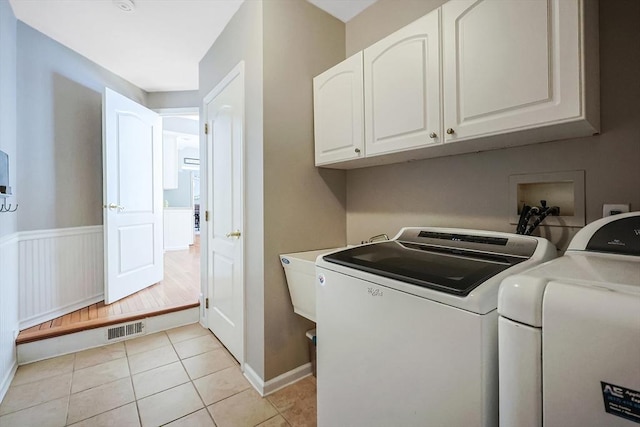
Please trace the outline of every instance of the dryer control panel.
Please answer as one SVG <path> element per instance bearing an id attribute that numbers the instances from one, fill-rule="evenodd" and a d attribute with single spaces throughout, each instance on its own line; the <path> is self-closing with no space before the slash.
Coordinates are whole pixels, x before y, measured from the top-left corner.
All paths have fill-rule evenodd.
<path id="1" fill-rule="evenodd" d="M 590 251 L 611 253 L 640 256 L 640 216 L 631 216 L 608 223 L 595 232 L 587 244 L 586 250 Z"/>
<path id="2" fill-rule="evenodd" d="M 571 241 L 567 251 L 585 251 L 623 255 L 640 256 L 640 211 L 625 213 L 602 218 L 589 224 L 578 232 Z"/>

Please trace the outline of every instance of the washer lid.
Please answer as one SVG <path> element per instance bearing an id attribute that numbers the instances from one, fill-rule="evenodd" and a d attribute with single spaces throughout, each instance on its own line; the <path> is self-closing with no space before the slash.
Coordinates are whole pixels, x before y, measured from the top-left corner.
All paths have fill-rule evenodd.
<path id="1" fill-rule="evenodd" d="M 357 247 L 324 256 L 325 261 L 353 268 L 419 286 L 465 297 L 475 288 L 487 280 L 510 267 L 526 260 L 528 258 L 491 253 L 483 253 L 452 248 L 432 246 L 410 242 L 391 241 Z"/>

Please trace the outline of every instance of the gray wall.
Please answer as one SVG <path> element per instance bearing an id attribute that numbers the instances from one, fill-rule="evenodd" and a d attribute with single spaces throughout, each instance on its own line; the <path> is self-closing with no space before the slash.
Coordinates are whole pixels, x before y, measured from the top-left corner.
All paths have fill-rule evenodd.
<path id="1" fill-rule="evenodd" d="M 102 94 L 105 85 L 142 104 L 146 103 L 146 93 L 135 86 L 19 21 L 17 35 L 17 46 L 19 53 L 17 64 L 17 100 L 18 180 L 20 187 L 20 214 L 18 218 L 19 231 L 97 225 L 102 224 Z"/>
<path id="2" fill-rule="evenodd" d="M 401 226 L 449 226 L 513 231 L 514 226 L 509 224 L 508 175 L 575 170 L 585 170 L 586 204 L 586 220 L 590 222 L 602 216 L 602 203 L 631 203 L 632 210 L 640 210 L 640 168 L 638 164 L 640 160 L 640 86 L 638 78 L 640 74 L 640 2 L 633 0 L 600 1 L 601 135 L 508 149 L 347 171 L 347 235 L 349 243 L 356 243 L 378 233 L 395 234 Z M 363 48 L 439 5 L 441 1 L 425 2 L 419 8 L 414 1 L 380 0 L 346 25 L 347 55 Z M 564 250 L 576 229 L 543 226 L 540 233 Z M 404 8 L 405 3 L 414 16 L 407 16 L 398 11 Z"/>
<path id="3" fill-rule="evenodd" d="M 168 131 L 186 134 L 196 136 L 198 136 L 200 132 L 199 121 L 177 116 L 164 116 L 162 119 L 163 131 Z"/>
<path id="4" fill-rule="evenodd" d="M 17 365 L 14 333 L 19 330 L 18 311 L 18 244 L 14 237 L 17 230 L 17 221 L 18 213 L 0 213 L 0 401 L 12 378 L 11 375 Z M 20 188 L 17 184 L 16 115 L 16 69 L 17 41 L 16 28 L 17 22 L 8 1 L 0 0 L 0 149 L 10 155 L 10 184 L 15 189 L 15 194 L 19 195 Z M 15 204 L 18 198 L 12 196 L 6 202 Z"/>
<path id="5" fill-rule="evenodd" d="M 178 150 L 178 188 L 176 189 L 164 190 L 164 200 L 169 203 L 169 207 L 191 207 L 193 202 L 192 197 L 192 173 L 200 173 L 197 171 L 189 169 L 184 169 L 184 158 L 200 159 L 199 148 L 189 147 L 185 147 L 185 148 Z M 196 124 L 197 122 L 191 120 L 187 120 Z M 165 117 L 163 124 L 167 119 Z"/>
<path id="6" fill-rule="evenodd" d="M 273 0 L 268 2 L 245 2 L 200 64 L 200 93 L 203 98 L 243 58 L 245 62 L 246 99 L 245 232 L 246 363 L 266 381 L 308 362 L 308 351 L 305 333 L 313 324 L 294 314 L 279 257 L 280 253 L 343 245 L 346 237 L 345 194 L 345 172 L 317 170 L 313 165 L 312 77 L 344 59 L 344 24 L 331 17 L 303 0 Z M 204 193 L 206 181 L 203 170 L 202 183 Z"/>
<path id="7" fill-rule="evenodd" d="M 163 191 L 164 202 L 168 204 L 168 206 L 173 208 L 178 207 L 190 208 L 192 206 L 191 189 L 191 171 L 184 171 L 180 170 L 178 173 L 178 188 Z"/>
<path id="8" fill-rule="evenodd" d="M 344 59 L 344 24 L 306 1 L 300 0 L 271 0 L 264 3 L 264 137 L 265 307 L 265 341 L 266 379 L 270 379 L 308 362 L 308 344 L 305 331 L 314 327 L 313 323 L 297 315 L 293 311 L 284 273 L 278 255 L 284 253 L 343 246 L 346 238 L 346 200 L 344 171 L 316 169 L 314 165 L 313 114 L 312 78 Z"/>
<path id="9" fill-rule="evenodd" d="M 356 53 L 429 12 L 444 4 L 448 0 L 379 0 L 347 23 L 345 39 L 347 57 Z"/>
<path id="10" fill-rule="evenodd" d="M 147 94 L 147 102 L 146 106 L 151 109 L 174 108 L 179 108 L 198 107 L 201 102 L 198 89 L 193 91 L 158 92 L 151 92 Z"/>
<path id="11" fill-rule="evenodd" d="M 245 1 L 216 41 L 200 62 L 199 71 L 200 98 L 203 99 L 241 60 L 245 60 L 245 216 L 244 242 L 245 254 L 245 327 L 246 331 L 245 348 L 245 360 L 252 369 L 264 379 L 265 366 L 264 355 L 265 338 L 264 329 L 264 262 L 263 249 L 264 245 L 263 198 L 263 68 L 262 45 L 262 15 L 263 1 Z M 206 194 L 206 171 L 203 167 L 201 178 L 202 194 Z"/>
<path id="12" fill-rule="evenodd" d="M 8 1 L 2 0 L 0 4 L 0 149 L 9 155 L 10 184 L 15 197 L 6 198 L 6 203 L 16 204 L 19 200 L 20 190 L 17 180 L 17 156 L 16 133 L 16 58 L 17 47 L 16 42 L 17 38 L 16 31 L 17 22 L 10 5 Z M 0 237 L 14 233 L 17 229 L 18 213 L 0 213 Z M 0 205 L 4 201 L 0 198 Z"/>

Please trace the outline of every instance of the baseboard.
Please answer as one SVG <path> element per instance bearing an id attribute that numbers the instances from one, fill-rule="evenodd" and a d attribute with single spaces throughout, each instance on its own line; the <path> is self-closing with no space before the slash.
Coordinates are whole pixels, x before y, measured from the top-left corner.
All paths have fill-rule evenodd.
<path id="1" fill-rule="evenodd" d="M 19 325 L 20 331 L 60 317 L 104 300 L 104 293 L 100 294 L 56 309 L 51 311 L 34 316 L 30 318 L 21 320 Z"/>
<path id="2" fill-rule="evenodd" d="M 147 333 L 154 333 L 182 326 L 199 322 L 199 307 L 193 307 L 193 308 L 178 311 L 159 316 L 148 317 L 146 321 Z"/>
<path id="3" fill-rule="evenodd" d="M 15 361 L 12 366 L 5 375 L 0 384 L 0 402 L 2 402 L 15 375 L 18 365 Z"/>
<path id="4" fill-rule="evenodd" d="M 249 364 L 245 362 L 242 367 L 244 375 L 257 392 L 262 396 L 264 396 L 264 382 L 262 378 L 253 370 Z"/>
<path id="5" fill-rule="evenodd" d="M 106 330 L 116 325 L 102 327 L 42 340 L 17 345 L 17 363 L 21 365 L 76 352 L 110 344 L 114 341 L 106 340 Z M 145 318 L 146 328 L 145 335 L 166 330 L 193 323 L 197 323 L 199 319 L 199 307 Z M 131 339 L 139 337 L 134 335 Z"/>
<path id="6" fill-rule="evenodd" d="M 265 382 L 250 366 L 247 362 L 244 365 L 244 374 L 250 383 L 259 394 L 264 397 L 275 392 L 312 374 L 312 363 L 307 363 Z"/>

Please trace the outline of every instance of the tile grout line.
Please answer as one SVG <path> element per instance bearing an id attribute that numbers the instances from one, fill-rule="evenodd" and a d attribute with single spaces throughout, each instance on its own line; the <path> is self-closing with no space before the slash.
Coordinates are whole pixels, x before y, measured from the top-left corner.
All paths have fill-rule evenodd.
<path id="1" fill-rule="evenodd" d="M 133 383 L 133 374 L 129 366 L 129 369 L 132 386 L 134 393 L 134 397 L 139 421 L 141 426 L 143 426 L 141 413 L 139 405 L 139 400 L 141 400 L 175 388 L 186 383 L 176 385 L 165 390 L 161 390 L 146 396 L 138 398 L 137 393 L 135 387 Z M 179 361 L 182 366 L 182 361 L 175 347 L 173 342 L 169 336 L 166 331 L 160 331 L 165 335 L 169 342 Z M 137 375 L 167 366 L 176 362 L 173 362 L 162 365 L 143 371 L 138 372 L 134 375 Z M 164 425 L 180 419 L 184 417 L 180 417 L 176 419 L 163 424 Z M 127 359 L 129 363 L 129 357 L 127 352 Z M 140 352 L 135 354 L 141 354 L 145 352 Z M 152 349 L 152 351 L 157 349 Z M 188 414 L 184 416 L 191 415 Z"/>
<path id="2" fill-rule="evenodd" d="M 160 331 L 161 335 L 169 340 L 172 349 L 176 354 L 182 368 L 187 377 L 187 381 L 143 397 L 149 397 L 186 384 L 191 384 L 201 402 L 202 407 L 169 421 L 165 424 L 174 422 L 189 416 L 203 409 L 216 426 L 215 420 L 204 400 L 203 396 L 196 386 L 195 381 L 201 378 L 229 369 L 237 369 L 242 373 L 241 367 L 211 331 L 201 326 L 207 332 L 203 334 L 194 336 L 174 342 L 166 331 Z M 78 355 L 81 351 L 73 353 L 72 368 L 70 374 L 70 380 L 66 394 L 67 400 L 66 404 L 65 425 L 69 426 L 69 420 L 71 404 L 71 397 L 77 394 L 121 380 L 128 377 L 133 396 L 133 400 L 85 418 L 73 421 L 76 423 L 81 422 L 124 407 L 135 402 L 138 422 L 143 426 L 139 403 L 144 398 L 138 396 L 133 380 L 133 373 L 131 367 L 130 357 L 135 355 L 130 355 L 126 342 L 131 340 L 122 341 L 127 368 L 127 376 L 120 377 L 72 394 L 76 374 L 82 370 L 113 362 L 121 358 L 108 360 L 78 369 L 79 360 Z M 191 378 L 185 364 L 185 360 L 219 350 L 223 351 L 226 358 L 230 357 L 233 362 L 232 366 L 209 373 L 196 378 Z M 222 346 L 207 351 L 182 357 L 178 353 L 177 346 L 181 343 L 200 338 L 208 335 L 217 341 Z M 287 426 L 293 426 L 284 414 L 273 402 L 270 396 L 260 396 L 277 412 L 273 416 L 261 421 L 260 424 L 281 416 Z M 209 405 L 212 406 L 252 389 L 250 382 L 247 388 L 232 394 Z M 57 399 L 52 399 L 32 406 L 5 414 L 6 415 L 47 403 Z M 135 375 L 167 366 L 176 362 L 173 362 L 139 372 Z M 24 383 L 24 385 L 38 382 L 44 379 Z M 67 374 L 61 374 L 46 378 L 45 380 Z M 97 348 L 108 347 L 106 345 Z M 153 351 L 153 349 L 145 351 Z M 145 352 L 137 352 L 141 354 Z"/>
<path id="3" fill-rule="evenodd" d="M 269 397 L 270 396 L 267 396 L 263 397 L 269 401 L 269 402 L 283 419 L 284 419 L 288 426 L 292 426 L 291 422 L 289 422 L 289 421 L 276 405 L 273 403 Z M 272 417 L 273 418 L 276 416 Z"/>
<path id="4" fill-rule="evenodd" d="M 9 390 L 13 388 L 25 386 L 43 381 L 50 380 L 54 378 L 64 376 L 70 373 L 60 373 L 62 374 L 54 375 L 34 380 L 23 383 L 16 386 L 12 384 L 13 380 L 10 384 L 7 390 L 8 395 Z M 41 405 L 63 398 L 65 396 L 60 396 L 60 397 L 48 399 L 36 404 L 31 405 L 26 407 L 11 411 L 4 414 L 0 414 L 0 417 L 4 417 L 14 413 L 30 409 L 35 407 Z M 58 357 L 64 357 L 68 356 L 72 354 L 74 357 L 71 374 L 72 376 L 71 381 L 72 383 L 73 375 L 73 367 L 75 363 L 75 353 L 64 354 Z M 70 394 L 71 382 L 69 386 L 69 396 Z M 36 363 L 41 362 L 48 359 L 41 360 L 43 361 L 33 362 Z M 4 402 L 4 398 L 0 403 L 0 404 Z M 7 395 L 5 395 L 6 400 Z"/>
<path id="5" fill-rule="evenodd" d="M 191 384 L 203 405 L 203 408 L 198 409 L 192 412 L 169 422 L 173 422 L 188 416 L 203 409 L 205 410 L 211 419 L 215 426 L 215 422 L 213 419 L 213 415 L 208 412 L 207 406 L 204 401 L 187 370 L 183 362 L 182 358 L 175 347 L 175 344 L 171 338 L 167 335 L 169 340 L 177 356 L 179 361 Z M 187 339 L 183 341 L 187 341 Z"/>
<path id="6" fill-rule="evenodd" d="M 126 340 L 122 340 L 123 346 L 125 354 L 123 358 L 127 358 L 127 365 L 129 374 L 128 377 L 130 380 L 134 398 L 134 402 L 128 402 L 113 408 L 93 415 L 87 418 L 75 421 L 74 424 L 96 417 L 103 414 L 123 407 L 132 403 L 136 403 L 136 408 L 138 413 L 138 417 L 141 422 L 139 412 L 137 405 L 137 400 L 135 390 L 133 384 L 128 352 L 127 353 L 125 342 Z M 121 380 L 125 379 L 127 377 L 121 377 L 108 382 L 74 393 L 70 393 L 69 400 L 69 406 L 71 394 L 77 394 Z M 82 369 L 90 368 L 121 359 L 122 358 L 111 360 L 86 367 Z M 74 353 L 74 366 L 73 371 L 75 374 L 75 356 L 78 352 Z M 95 348 L 103 348 L 117 343 L 114 343 Z M 69 427 L 68 416 L 68 410 L 67 412 L 67 421 L 65 425 Z M 73 377 L 70 388 L 72 388 L 73 384 Z"/>
<path id="7" fill-rule="evenodd" d="M 2 417 L 21 411 L 33 408 L 40 405 L 51 402 L 58 399 L 65 397 L 60 395 L 60 397 L 49 399 L 36 404 L 31 405 L 26 407 L 14 410 L 0 415 Z M 36 383 L 43 380 L 47 380 L 66 375 L 68 374 L 59 374 L 61 375 L 56 375 L 49 377 L 44 378 L 40 380 L 30 382 L 16 386 L 14 388 Z"/>
<path id="8" fill-rule="evenodd" d="M 73 385 L 73 379 L 75 374 L 76 368 L 77 353 L 73 353 L 73 358 L 72 373 L 71 380 L 69 386 L 69 392 L 68 396 L 66 412 L 65 417 L 65 426 L 69 425 L 69 413 L 71 402 L 71 392 Z"/>
<path id="9" fill-rule="evenodd" d="M 198 396 L 203 404 L 203 407 L 216 426 L 215 420 L 213 419 L 213 415 L 208 409 L 208 407 L 204 401 L 204 399 L 195 384 L 195 379 L 191 378 L 183 362 L 183 358 L 178 354 L 177 350 L 175 350 L 178 355 L 179 360 L 183 367 L 191 384 L 195 390 Z M 173 341 L 169 338 L 173 345 L 174 345 Z M 207 375 L 202 376 L 197 379 L 202 378 Z M 195 357 L 199 355 L 195 355 L 191 357 Z M 207 328 L 207 332 L 211 332 L 208 330 Z M 202 336 L 206 336 L 204 333 Z M 216 336 L 211 333 L 214 337 Z M 201 354 L 208 353 L 206 352 Z"/>
<path id="10" fill-rule="evenodd" d="M 242 392 L 237 392 L 220 400 L 209 405 L 206 405 L 203 398 L 195 384 L 195 380 L 203 378 L 207 376 L 212 375 L 219 372 L 236 367 L 235 364 L 235 360 L 232 356 L 232 360 L 234 361 L 234 366 L 229 367 L 218 370 L 195 379 L 192 379 L 189 375 L 187 371 L 187 374 L 192 384 L 202 401 L 204 405 L 204 409 L 212 420 L 215 426 L 217 426 L 213 414 L 209 409 L 209 407 L 214 405 L 225 400 Z M 211 330 L 208 328 L 203 327 L 207 333 L 201 336 L 212 336 L 216 341 L 220 343 L 221 347 L 218 349 L 211 350 L 211 351 L 222 350 L 228 352 L 224 346 Z M 182 362 L 183 358 L 180 358 L 181 363 Z M 191 357 L 196 357 L 196 355 Z M 206 352 L 201 354 L 208 353 Z"/>
<path id="11" fill-rule="evenodd" d="M 53 375 L 35 380 L 31 380 L 13 387 L 14 388 L 38 383 L 42 381 L 50 380 L 59 377 L 70 375 L 69 385 L 65 395 L 45 400 L 36 404 L 8 412 L 2 415 L 2 417 L 22 411 L 28 410 L 66 397 L 67 401 L 65 414 L 64 425 L 70 425 L 69 420 L 69 412 L 71 404 L 71 397 L 74 395 L 126 378 L 127 377 L 118 378 L 72 394 L 74 380 L 77 372 L 86 369 L 112 362 L 114 360 L 109 360 L 105 362 L 94 364 L 78 370 L 76 365 L 77 359 L 77 354 L 83 351 L 79 351 L 63 355 L 56 357 L 64 357 L 72 355 L 73 359 L 70 372 L 61 373 L 57 375 Z M 86 418 L 74 421 L 74 424 L 94 417 L 126 405 L 133 402 L 128 402 L 123 405 L 98 413 Z M 128 358 L 125 345 L 125 355 L 128 365 Z M 129 377 L 131 380 L 131 372 L 128 366 Z M 106 346 L 95 347 L 101 348 Z M 135 389 L 134 391 L 134 399 L 135 397 Z"/>
<path id="12" fill-rule="evenodd" d="M 178 358 L 178 360 L 185 371 L 189 380 L 186 382 L 169 388 L 165 390 L 158 391 L 147 396 L 138 398 L 133 381 L 133 377 L 134 375 L 131 370 L 129 356 L 130 356 L 126 349 L 126 343 L 125 346 L 125 354 L 124 358 L 126 358 L 128 367 L 129 377 L 134 395 L 134 401 L 126 403 L 117 407 L 95 414 L 90 417 L 76 421 L 77 422 L 85 421 L 86 420 L 122 407 L 132 403 L 136 403 L 136 406 L 140 423 L 142 426 L 142 422 L 138 402 L 139 400 L 156 395 L 163 392 L 188 383 L 191 382 L 203 404 L 203 408 L 199 408 L 198 410 L 185 415 L 169 422 L 172 422 L 192 414 L 202 409 L 206 409 L 207 408 L 192 380 L 188 374 L 186 369 L 174 346 L 174 344 L 164 330 L 158 333 L 164 333 L 167 337 Z M 121 380 L 127 377 L 118 378 L 88 389 L 80 391 L 77 393 L 69 393 L 72 394 L 77 394 L 85 391 Z M 157 367 L 136 373 L 135 375 L 141 374 L 156 369 L 164 367 L 177 362 L 172 362 Z M 130 355 L 133 356 L 158 349 L 158 348 L 140 352 Z M 107 363 L 112 361 L 106 361 L 108 362 L 99 363 L 83 369 L 85 369 Z M 196 337 L 192 337 L 178 342 L 185 342 L 191 339 L 199 338 L 198 336 Z M 190 357 L 194 357 L 199 355 L 208 353 L 209 352 L 204 352 Z M 75 358 L 74 361 L 74 367 L 73 372 L 75 372 Z M 72 387 L 71 383 L 70 389 Z"/>
<path id="13" fill-rule="evenodd" d="M 69 410 L 71 399 L 71 394 L 77 394 L 97 388 L 118 381 L 125 379 L 127 377 L 121 377 L 108 382 L 74 393 L 70 393 L 69 398 L 69 402 L 67 410 L 67 414 L 65 426 L 69 426 L 71 425 L 68 420 L 69 414 L 68 410 Z M 131 384 L 134 395 L 134 402 L 128 402 L 118 406 L 93 415 L 89 417 L 75 421 L 73 424 L 76 424 L 98 416 L 117 409 L 121 408 L 131 403 L 138 402 L 135 399 L 135 389 L 133 389 L 133 384 Z M 114 361 L 114 360 L 118 360 L 121 358 L 89 366 L 85 368 L 79 370 L 86 369 L 97 366 Z M 75 368 L 75 364 L 76 358 L 75 357 L 78 352 L 74 353 L 74 361 L 73 374 L 76 370 Z M 125 350 L 125 356 L 123 357 L 127 359 L 127 364 L 129 366 L 128 360 L 128 356 L 126 350 L 126 346 L 124 346 Z M 129 374 L 130 381 L 132 382 L 130 367 L 128 366 Z M 70 386 L 70 391 L 71 391 L 73 384 L 73 376 Z M 107 346 L 95 347 L 98 348 L 106 347 Z M 122 342 L 124 345 L 124 341 L 119 341 Z"/>
<path id="14" fill-rule="evenodd" d="M 135 387 L 133 383 L 133 376 L 132 372 L 129 358 L 129 354 L 127 350 L 126 344 L 123 340 L 123 344 L 125 349 L 125 356 L 127 360 L 127 364 L 129 372 L 129 376 L 133 393 L 135 406 L 138 420 L 140 426 L 143 426 L 139 407 L 138 402 L 137 395 Z M 166 336 L 166 331 L 165 334 Z"/>
<path id="15" fill-rule="evenodd" d="M 227 355 L 227 357 L 231 357 L 233 362 L 234 362 L 234 366 L 228 367 L 214 372 L 209 374 L 204 375 L 193 380 L 187 371 L 187 375 L 189 379 L 201 400 L 204 405 L 205 410 L 216 426 L 215 420 L 213 415 L 209 409 L 209 407 L 224 401 L 228 399 L 246 391 L 247 390 L 251 389 L 250 383 L 248 388 L 238 392 L 232 394 L 209 405 L 205 403 L 203 398 L 195 384 L 195 380 L 229 369 L 235 368 L 239 369 L 242 375 L 242 371 L 240 366 L 237 362 L 233 356 Z M 228 351 L 215 335 L 214 333 L 207 328 L 204 328 L 207 330 L 208 334 L 212 336 L 216 341 L 220 342 L 221 346 L 220 349 L 228 353 Z M 187 370 L 184 366 L 183 359 L 178 355 L 179 359 L 183 366 L 186 372 Z M 268 401 L 271 406 L 280 414 L 277 408 L 269 401 Z M 195 357 L 204 354 L 209 353 L 205 352 L 197 355 L 193 355 L 190 357 Z M 219 349 L 213 349 L 215 350 L 208 351 L 211 352 L 218 350 Z M 261 422 L 261 423 L 267 421 L 273 417 L 268 419 Z M 173 341 L 169 338 L 173 346 Z M 184 416 L 186 417 L 191 414 L 189 414 Z M 286 418 L 285 421 L 289 424 Z M 204 334 L 200 336 L 207 336 Z M 184 418 L 184 417 L 180 417 L 179 419 Z M 188 340 L 183 340 L 183 342 Z M 195 411 L 191 413 L 198 412 Z M 200 338 L 199 337 L 194 338 Z M 266 398 L 267 397 L 261 397 Z"/>

